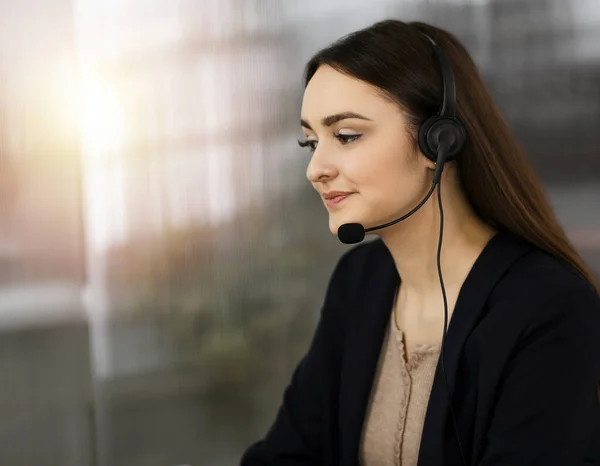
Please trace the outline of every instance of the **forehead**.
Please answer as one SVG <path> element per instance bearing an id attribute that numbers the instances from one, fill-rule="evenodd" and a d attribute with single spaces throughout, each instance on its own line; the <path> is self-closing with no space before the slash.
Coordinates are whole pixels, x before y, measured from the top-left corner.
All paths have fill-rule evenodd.
<path id="1" fill-rule="evenodd" d="M 399 113 L 399 108 L 379 92 L 377 88 L 367 83 L 339 72 L 327 65 L 322 65 L 316 72 L 305 89 L 302 105 L 302 118 L 316 124 L 317 120 L 325 116 L 341 112 L 352 111 L 363 114 L 373 119 Z"/>

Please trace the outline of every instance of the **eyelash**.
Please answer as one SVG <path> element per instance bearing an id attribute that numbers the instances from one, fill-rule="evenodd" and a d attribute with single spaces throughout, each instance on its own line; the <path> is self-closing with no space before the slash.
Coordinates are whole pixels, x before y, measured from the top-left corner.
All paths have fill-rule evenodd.
<path id="1" fill-rule="evenodd" d="M 340 143 L 344 145 L 352 142 L 360 138 L 361 136 L 360 134 L 352 135 L 346 135 L 337 133 L 333 135 Z M 315 143 L 318 141 L 298 140 L 299 147 L 310 147 L 311 152 L 314 152 L 316 149 Z"/>

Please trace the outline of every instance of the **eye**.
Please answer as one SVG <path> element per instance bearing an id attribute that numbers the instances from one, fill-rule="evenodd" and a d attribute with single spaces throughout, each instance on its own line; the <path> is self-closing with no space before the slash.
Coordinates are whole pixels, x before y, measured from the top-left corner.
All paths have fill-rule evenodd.
<path id="1" fill-rule="evenodd" d="M 351 135 L 341 134 L 338 133 L 333 135 L 339 140 L 341 144 L 347 144 L 356 140 L 360 138 L 362 134 L 355 134 Z"/>
<path id="2" fill-rule="evenodd" d="M 309 147 L 311 152 L 314 152 L 316 149 L 317 141 L 311 140 L 307 140 L 301 141 L 303 140 L 298 140 L 298 143 L 300 147 Z"/>
<path id="3" fill-rule="evenodd" d="M 334 137 L 343 145 L 350 143 L 360 138 L 363 135 L 359 134 L 348 135 L 346 134 L 334 133 Z M 298 140 L 298 145 L 301 147 L 309 147 L 311 152 L 315 152 L 318 142 L 319 141 L 313 140 Z"/>

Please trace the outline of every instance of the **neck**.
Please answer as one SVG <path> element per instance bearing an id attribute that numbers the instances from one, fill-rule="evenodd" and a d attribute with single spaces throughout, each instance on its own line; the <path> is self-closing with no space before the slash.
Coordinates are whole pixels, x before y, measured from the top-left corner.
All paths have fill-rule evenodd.
<path id="1" fill-rule="evenodd" d="M 438 292 L 440 287 L 437 263 L 440 219 L 436 189 L 431 197 L 421 209 L 404 221 L 382 230 L 378 233 L 390 251 L 402 282 L 403 291 L 413 295 L 425 297 L 430 296 L 432 292 Z M 446 180 L 442 184 L 442 204 L 444 212 L 444 226 L 441 255 L 441 265 L 444 283 L 447 290 L 458 292 L 476 259 L 494 234 L 494 230 L 475 215 L 463 195 Z"/>

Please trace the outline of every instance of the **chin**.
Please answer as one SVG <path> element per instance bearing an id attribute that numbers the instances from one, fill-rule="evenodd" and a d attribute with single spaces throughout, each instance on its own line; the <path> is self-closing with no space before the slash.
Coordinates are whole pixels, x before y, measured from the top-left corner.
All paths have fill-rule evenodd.
<path id="1" fill-rule="evenodd" d="M 329 229 L 332 235 L 337 236 L 338 231 L 340 224 L 336 223 L 332 223 L 330 219 L 329 225 Z"/>
<path id="2" fill-rule="evenodd" d="M 335 218 L 335 216 L 330 214 L 329 219 L 329 229 L 332 235 L 337 236 L 337 235 L 339 228 L 344 222 L 340 222 L 339 220 Z"/>

